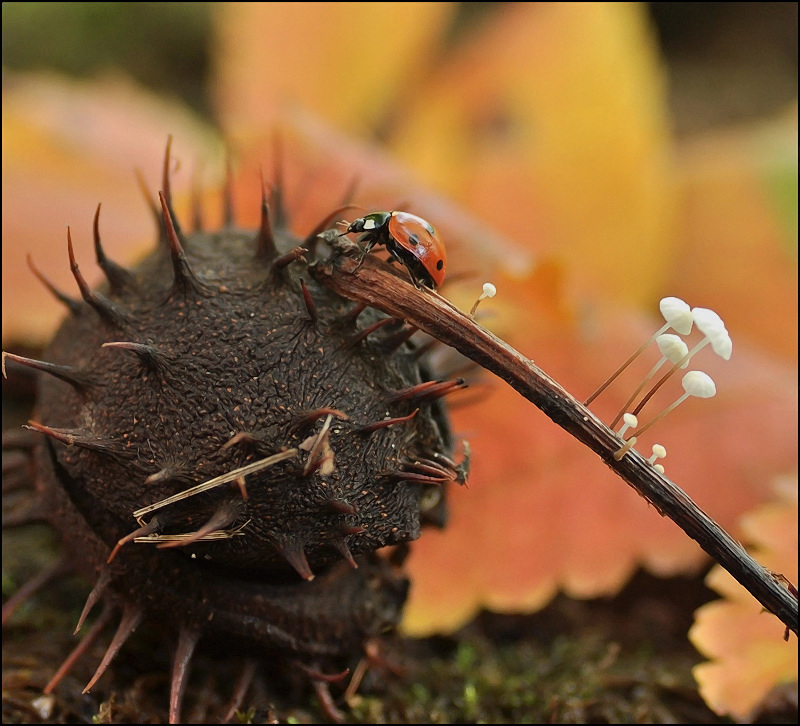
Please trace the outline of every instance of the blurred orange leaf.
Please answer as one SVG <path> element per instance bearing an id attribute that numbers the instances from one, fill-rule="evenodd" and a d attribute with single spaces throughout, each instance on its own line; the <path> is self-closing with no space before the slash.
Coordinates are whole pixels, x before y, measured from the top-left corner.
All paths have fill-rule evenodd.
<path id="1" fill-rule="evenodd" d="M 781 638 L 783 626 L 777 619 L 761 610 L 759 604 L 726 572 L 717 566 L 707 576 L 706 583 L 721 595 L 722 599 L 703 606 L 695 613 L 695 622 L 689 634 L 694 646 L 712 660 L 695 667 L 693 671 L 703 697 L 716 712 L 747 721 L 752 719 L 756 710 L 773 688 L 782 684 L 796 684 L 798 677 L 798 640 L 793 634 L 787 643 Z M 758 507 L 743 518 L 742 527 L 745 536 L 753 546 L 751 553 L 763 566 L 790 579 L 796 584 L 798 568 L 798 509 L 797 478 L 780 480 L 777 490 L 779 499 Z"/>
<path id="2" fill-rule="evenodd" d="M 40 286 L 24 261 L 29 253 L 36 267 L 57 287 L 69 295 L 78 294 L 66 254 L 66 226 L 70 224 L 81 271 L 91 284 L 97 284 L 102 276 L 94 263 L 92 244 L 92 220 L 98 202 L 103 204 L 100 225 L 104 248 L 111 258 L 125 264 L 147 251 L 155 235 L 154 226 L 133 174 L 137 168 L 145 175 L 155 200 L 167 136 L 176 135 L 174 158 L 192 163 L 195 159 L 218 160 L 220 147 L 215 133 L 177 103 L 156 97 L 128 80 L 117 77 L 86 83 L 57 76 L 6 73 L 4 78 L 2 164 L 3 181 L 2 260 L 3 340 L 25 341 L 33 345 L 45 344 L 65 309 Z"/>
<path id="3" fill-rule="evenodd" d="M 216 100 L 220 120 L 228 136 L 239 143 L 263 134 L 265 128 L 288 108 L 296 105 L 346 131 L 364 135 L 383 121 L 387 109 L 400 102 L 408 86 L 413 84 L 434 60 L 439 48 L 438 42 L 452 16 L 456 4 L 443 2 L 368 3 L 305 3 L 277 2 L 269 3 L 226 3 L 216 6 Z"/>

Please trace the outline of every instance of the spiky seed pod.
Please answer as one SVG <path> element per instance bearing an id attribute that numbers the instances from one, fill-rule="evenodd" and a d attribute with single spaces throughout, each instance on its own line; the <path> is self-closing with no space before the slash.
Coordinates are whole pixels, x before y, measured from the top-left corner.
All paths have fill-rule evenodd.
<path id="1" fill-rule="evenodd" d="M 81 276 L 71 238 L 68 256 L 84 302 L 69 301 L 71 313 L 44 354 L 47 364 L 16 357 L 42 375 L 31 429 L 39 435 L 33 453 L 41 509 L 59 530 L 73 562 L 97 582 L 86 608 L 101 600 L 123 613 L 119 629 L 91 687 L 141 619 L 157 619 L 177 636 L 169 719 L 177 720 L 194 645 L 213 638 L 308 667 L 304 674 L 341 669 L 369 641 L 397 624 L 409 585 L 396 560 L 376 554 L 380 549 L 417 539 L 422 523 L 444 524 L 445 488 L 457 473 L 427 462 L 450 461 L 451 441 L 440 397 L 462 384 L 433 381 L 409 343 L 372 308 L 353 315 L 352 304 L 320 286 L 303 270 L 308 248 L 270 220 L 285 220 L 284 210 L 270 210 L 265 196 L 260 229 L 250 233 L 227 225 L 219 231 L 184 234 L 174 220 L 166 171 L 158 247 L 140 265 L 127 271 L 104 257 L 95 220 L 95 252 L 109 282 L 91 291 Z"/>

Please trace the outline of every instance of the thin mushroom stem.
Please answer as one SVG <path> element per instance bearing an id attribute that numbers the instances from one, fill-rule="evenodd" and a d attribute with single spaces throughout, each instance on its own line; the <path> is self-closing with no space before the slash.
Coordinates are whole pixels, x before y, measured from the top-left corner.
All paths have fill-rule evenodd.
<path id="1" fill-rule="evenodd" d="M 469 313 L 470 318 L 474 317 L 480 302 L 487 298 L 493 298 L 496 294 L 497 291 L 495 286 L 491 283 L 488 282 L 483 284 L 483 292 L 477 299 L 473 305 Z"/>
<path id="2" fill-rule="evenodd" d="M 684 393 L 681 397 L 646 424 L 634 431 L 634 434 L 627 440 L 625 445 L 617 452 L 614 455 L 615 460 L 619 461 L 632 447 L 639 436 L 661 420 L 669 413 L 684 401 L 692 395 L 688 393 Z"/>
<path id="3" fill-rule="evenodd" d="M 651 337 L 646 341 L 613 373 L 585 400 L 583 405 L 587 406 L 599 395 L 655 340 L 659 334 L 663 334 L 671 326 L 668 322 Z M 611 425 L 612 429 L 617 420 Z"/>
<path id="4" fill-rule="evenodd" d="M 649 422 L 634 431 L 631 437 L 621 449 L 614 453 L 614 459 L 618 461 L 633 447 L 633 440 L 649 429 L 684 401 L 691 396 L 703 398 L 708 398 L 716 395 L 716 388 L 712 379 L 706 374 L 700 371 L 690 371 L 684 377 L 682 383 L 684 390 L 684 394 Z"/>
<path id="5" fill-rule="evenodd" d="M 658 380 L 647 394 L 643 398 L 633 411 L 634 415 L 638 415 L 642 409 L 657 391 L 675 372 L 679 368 L 689 361 L 696 353 L 711 342 L 709 338 L 704 338 L 678 361 L 674 363 L 672 367 Z"/>
<path id="6" fill-rule="evenodd" d="M 657 337 L 662 356 L 653 367 L 625 403 L 610 425 L 612 429 L 616 426 L 620 419 L 639 394 L 656 373 L 667 361 L 671 361 L 675 362 L 676 358 L 684 363 L 678 362 L 677 365 L 687 366 L 685 358 L 686 352 L 688 349 L 685 343 L 677 336 L 665 334 Z M 638 413 L 638 410 L 633 413 Z"/>
<path id="7" fill-rule="evenodd" d="M 660 328 L 646 341 L 593 393 L 585 400 L 583 405 L 587 406 L 615 380 L 649 345 L 668 330 L 672 328 L 681 334 L 687 334 L 692 330 L 693 318 L 690 307 L 681 298 L 671 297 L 665 297 L 660 301 L 659 306 L 662 314 L 666 321 L 664 325 Z"/>

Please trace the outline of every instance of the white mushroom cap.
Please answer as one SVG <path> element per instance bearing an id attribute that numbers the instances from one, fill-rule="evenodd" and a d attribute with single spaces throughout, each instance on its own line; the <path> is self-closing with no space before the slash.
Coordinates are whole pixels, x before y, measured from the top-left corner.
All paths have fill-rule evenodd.
<path id="1" fill-rule="evenodd" d="M 687 395 L 703 398 L 708 398 L 713 397 L 716 393 L 716 387 L 710 376 L 703 372 L 699 371 L 690 371 L 684 375 L 682 382 L 683 387 Z"/>
<path id="2" fill-rule="evenodd" d="M 732 342 L 729 335 L 725 329 L 719 331 L 713 336 L 709 336 L 710 343 L 714 352 L 725 360 L 729 360 L 732 352 Z"/>
<path id="3" fill-rule="evenodd" d="M 682 335 L 686 335 L 691 331 L 693 322 L 693 316 L 689 305 L 679 298 L 675 297 L 665 297 L 660 301 L 659 305 L 662 315 L 672 328 Z"/>
<path id="4" fill-rule="evenodd" d="M 662 355 L 667 359 L 674 364 L 679 363 L 688 353 L 688 347 L 684 341 L 677 335 L 665 333 L 656 338 L 657 344 Z M 681 368 L 686 368 L 689 362 L 688 360 L 682 364 Z"/>
<path id="5" fill-rule="evenodd" d="M 661 444 L 655 443 L 652 448 L 652 455 L 648 458 L 648 463 L 653 464 L 658 458 L 662 458 L 666 456 L 666 449 Z M 661 470 L 663 474 L 663 467 Z"/>
<path id="6" fill-rule="evenodd" d="M 724 324 L 720 316 L 710 309 L 696 307 L 692 309 L 694 321 L 700 331 L 707 337 L 711 339 L 723 331 L 727 332 Z"/>

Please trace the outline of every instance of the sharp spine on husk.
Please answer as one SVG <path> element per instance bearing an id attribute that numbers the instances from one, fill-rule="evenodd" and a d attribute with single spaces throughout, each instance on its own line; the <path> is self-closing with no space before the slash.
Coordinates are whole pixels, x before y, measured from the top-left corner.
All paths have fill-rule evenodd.
<path id="1" fill-rule="evenodd" d="M 109 283 L 110 287 L 112 293 L 117 294 L 132 287 L 134 283 L 134 279 L 130 272 L 107 257 L 102 247 L 99 229 L 99 220 L 101 204 L 98 204 L 93 223 L 93 235 L 95 252 L 97 264 L 103 271 Z"/>
<path id="2" fill-rule="evenodd" d="M 70 228 L 67 226 L 67 234 L 68 254 L 70 262 L 70 268 L 77 283 L 84 301 L 94 308 L 103 319 L 112 324 L 119 327 L 123 325 L 127 318 L 124 312 L 114 303 L 99 293 L 92 291 L 88 284 L 81 274 L 75 257 Z"/>

